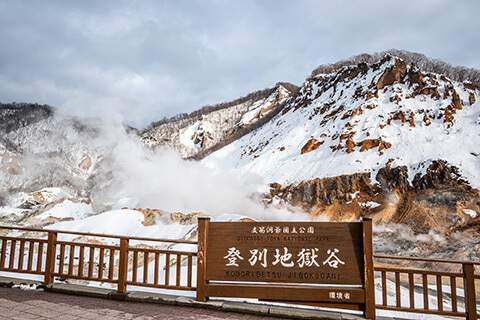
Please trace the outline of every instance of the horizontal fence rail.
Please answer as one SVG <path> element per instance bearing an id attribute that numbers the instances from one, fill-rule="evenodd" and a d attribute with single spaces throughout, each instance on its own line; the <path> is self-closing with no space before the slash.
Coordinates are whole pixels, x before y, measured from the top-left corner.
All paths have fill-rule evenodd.
<path id="1" fill-rule="evenodd" d="M 167 289 L 196 291 L 193 268 L 196 263 L 196 241 L 170 239 L 135 237 L 79 232 L 13 227 L 0 227 L 0 230 L 14 230 L 23 233 L 22 237 L 0 236 L 0 271 L 43 275 L 45 284 L 51 284 L 56 279 L 63 280 L 70 279 L 101 282 L 116 284 L 118 292 L 125 292 L 128 285 Z M 192 245 L 192 251 L 175 250 L 170 247 L 180 245 Z M 109 244 L 101 243 L 97 238 L 108 239 Z M 133 241 L 139 244 L 132 245 Z"/>
<path id="2" fill-rule="evenodd" d="M 480 263 L 439 259 L 374 255 L 375 261 L 374 269 L 376 285 L 381 291 L 381 299 L 376 300 L 376 309 L 450 316 L 467 318 L 475 320 L 479 319 L 479 302 L 476 297 L 480 297 L 479 292 L 480 286 L 475 284 L 480 280 L 480 275 L 475 274 L 475 267 L 480 265 Z M 409 265 L 418 264 L 426 268 L 414 268 Z"/>
<path id="3" fill-rule="evenodd" d="M 197 241 L 126 236 L 55 230 L 0 226 L 0 230 L 16 230 L 15 235 L 0 235 L 0 271 L 43 276 L 45 284 L 51 284 L 55 280 L 65 280 L 69 279 L 109 283 L 116 285 L 118 292 L 125 292 L 128 286 L 140 286 L 153 288 L 196 291 Z M 480 263 L 465 261 L 379 255 L 374 255 L 375 300 L 375 308 L 385 310 L 451 316 L 476 320 L 480 319 Z M 185 245 L 192 245 L 192 251 L 185 250 Z M 180 250 L 175 250 L 175 245 L 182 245 Z"/>

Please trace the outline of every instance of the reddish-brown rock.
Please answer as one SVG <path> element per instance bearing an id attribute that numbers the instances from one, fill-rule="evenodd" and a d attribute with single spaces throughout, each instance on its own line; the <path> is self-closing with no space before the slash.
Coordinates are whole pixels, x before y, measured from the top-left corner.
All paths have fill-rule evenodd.
<path id="1" fill-rule="evenodd" d="M 405 123 L 407 120 L 404 112 L 402 111 L 398 111 L 392 116 L 392 120 L 401 120 L 402 123 Z"/>
<path id="2" fill-rule="evenodd" d="M 391 148 L 392 144 L 388 142 L 386 142 L 382 140 L 381 141 L 379 147 L 379 149 L 377 150 L 381 151 L 385 149 L 387 149 Z"/>
<path id="3" fill-rule="evenodd" d="M 312 138 L 302 147 L 301 152 L 301 154 L 304 154 L 312 151 L 316 149 L 325 142 L 322 141 L 320 142 L 313 138 Z"/>
<path id="4" fill-rule="evenodd" d="M 381 139 L 367 139 L 358 143 L 358 144 L 360 147 L 360 152 L 363 152 L 369 150 L 373 148 L 379 147 L 381 142 Z"/>
<path id="5" fill-rule="evenodd" d="M 460 110 L 464 108 L 463 107 L 461 103 L 460 98 L 457 92 L 454 89 L 452 99 L 452 105 L 456 110 Z"/>
<path id="6" fill-rule="evenodd" d="M 379 79 L 376 86 L 378 90 L 380 90 L 386 87 L 395 83 L 402 83 L 403 79 L 406 75 L 407 71 L 407 64 L 402 60 L 396 60 L 395 65 L 391 67 L 386 69 L 385 71 Z"/>
<path id="7" fill-rule="evenodd" d="M 352 140 L 351 136 L 349 136 L 346 142 L 346 146 L 347 150 L 346 151 L 348 154 L 353 152 L 354 151 L 354 147 L 356 146 L 355 142 Z"/>
<path id="8" fill-rule="evenodd" d="M 423 121 L 423 123 L 426 125 L 424 126 L 428 126 L 431 125 L 431 121 L 430 120 L 427 116 L 428 115 L 424 114 Z"/>
<path id="9" fill-rule="evenodd" d="M 431 97 L 432 98 L 437 100 L 440 99 L 440 95 L 438 91 L 437 87 L 426 87 L 420 90 L 419 94 L 427 95 L 430 95 Z"/>
<path id="10" fill-rule="evenodd" d="M 424 81 L 424 75 L 419 71 L 414 70 L 411 68 L 408 73 L 408 78 L 409 86 L 411 86 L 415 84 L 418 85 L 418 89 L 420 89 L 421 90 L 423 88 L 424 84 L 423 79 Z"/>
<path id="11" fill-rule="evenodd" d="M 333 221 L 352 221 L 364 216 L 372 217 L 375 223 L 402 223 L 408 226 L 417 233 L 427 233 L 432 230 L 446 233 L 467 229 L 477 228 L 480 224 L 471 222 L 478 221 L 463 213 L 463 209 L 469 209 L 480 213 L 480 191 L 469 186 L 465 181 L 461 180 L 458 169 L 441 160 L 432 162 L 424 175 L 417 174 L 411 185 L 406 166 L 391 168 L 393 159 L 389 159 L 385 167 L 380 169 L 375 178 L 378 183 L 371 185 L 370 173 L 359 173 L 328 178 L 311 180 L 283 187 L 278 184 L 272 184 L 270 192 L 270 203 L 275 198 L 280 198 L 292 205 L 300 207 L 313 215 L 323 215 Z M 377 204 L 371 207 L 368 203 Z"/>
<path id="12" fill-rule="evenodd" d="M 367 92 L 366 101 L 367 101 L 373 98 L 378 98 L 378 90 L 374 90 L 376 91 L 371 91 Z"/>
<path id="13" fill-rule="evenodd" d="M 474 94 L 472 93 L 470 93 L 469 98 L 469 104 L 472 105 L 476 102 L 476 99 Z"/>
<path id="14" fill-rule="evenodd" d="M 409 117 L 409 121 L 408 119 L 410 126 L 411 127 L 415 127 L 414 114 L 415 113 L 410 113 Z"/>
<path id="15" fill-rule="evenodd" d="M 86 155 L 79 165 L 79 169 L 80 168 L 87 171 L 91 168 L 92 164 L 92 161 L 90 157 Z"/>

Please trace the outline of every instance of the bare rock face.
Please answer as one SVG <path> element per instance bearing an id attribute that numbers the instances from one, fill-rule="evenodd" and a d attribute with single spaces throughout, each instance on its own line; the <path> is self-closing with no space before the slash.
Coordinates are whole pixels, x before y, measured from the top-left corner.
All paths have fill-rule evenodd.
<path id="1" fill-rule="evenodd" d="M 277 183 L 271 184 L 271 188 L 270 193 L 272 198 L 276 196 L 288 200 L 288 202 L 294 205 L 299 205 L 308 210 L 311 210 L 319 206 L 330 206 L 336 203 L 344 204 L 352 200 L 353 196 L 358 190 L 362 190 L 367 194 L 373 196 L 376 188 L 370 184 L 370 173 L 359 173 L 351 175 L 344 175 L 332 178 L 317 179 L 309 181 L 302 182 L 296 185 L 291 185 L 284 187 Z"/>
<path id="2" fill-rule="evenodd" d="M 402 83 L 404 78 L 407 73 L 407 64 L 402 60 L 397 60 L 395 65 L 385 70 L 384 74 L 380 77 L 376 85 L 377 89 L 380 90 L 387 86 L 394 84 L 395 82 Z M 387 56 L 386 59 L 391 59 L 391 57 Z"/>
<path id="3" fill-rule="evenodd" d="M 410 186 L 408 179 L 408 170 L 406 166 L 394 167 L 396 168 L 385 167 L 380 169 L 376 177 L 376 179 L 380 185 L 380 189 L 386 192 L 390 192 L 393 190 L 397 190 L 402 193 L 407 192 Z"/>
<path id="4" fill-rule="evenodd" d="M 178 212 L 172 213 L 158 209 L 140 208 L 134 208 L 134 210 L 141 212 L 144 216 L 144 220 L 142 223 L 143 225 L 148 226 L 156 225 L 158 223 L 169 224 L 177 222 L 182 225 L 193 225 L 197 223 L 199 217 L 208 217 L 208 215 L 200 212 L 196 212 L 185 214 Z M 122 209 L 128 209 L 127 207 Z"/>
<path id="5" fill-rule="evenodd" d="M 144 216 L 144 221 L 141 223 L 146 226 L 151 226 L 156 224 L 156 222 L 161 216 L 163 212 L 161 210 L 157 209 L 153 209 L 145 208 L 147 209 L 141 208 L 136 208 L 132 209 L 141 212 Z M 123 208 L 126 209 L 128 208 Z"/>
<path id="6" fill-rule="evenodd" d="M 465 181 L 462 180 L 459 170 L 453 166 L 449 166 L 443 159 L 438 161 L 433 161 L 430 165 L 425 175 L 417 174 L 414 179 L 412 183 L 414 188 L 418 190 L 422 190 L 430 188 L 438 188 L 441 186 L 455 186 L 463 183 L 466 185 Z"/>
<path id="7" fill-rule="evenodd" d="M 82 160 L 79 165 L 79 168 L 84 169 L 82 170 L 88 171 L 92 166 L 92 161 L 91 157 L 87 156 L 85 156 Z"/>
<path id="8" fill-rule="evenodd" d="M 472 105 L 476 102 L 476 99 L 474 94 L 472 93 L 470 93 L 469 96 L 469 104 Z"/>
<path id="9" fill-rule="evenodd" d="M 284 187 L 277 183 L 271 185 L 270 195 L 269 199 L 282 199 L 290 204 L 299 207 L 313 215 L 323 215 L 334 221 L 349 221 L 365 216 L 372 217 L 375 223 L 401 223 L 408 226 L 416 233 L 427 233 L 431 230 L 438 232 L 448 233 L 461 229 L 480 228 L 480 214 L 475 217 L 466 214 L 466 210 L 480 213 L 480 190 L 474 189 L 461 179 L 458 168 L 448 165 L 445 161 L 440 160 L 431 162 L 425 174 L 417 174 L 410 185 L 407 167 L 402 166 L 393 168 L 388 166 L 380 169 L 375 178 L 377 182 L 372 184 L 370 173 L 360 173 L 307 181 Z"/>
<path id="10" fill-rule="evenodd" d="M 318 148 L 318 147 L 323 143 L 316 140 L 317 139 L 312 138 L 303 146 L 301 150 L 301 154 L 304 154 L 312 151 Z"/>
<path id="11" fill-rule="evenodd" d="M 454 109 L 459 110 L 463 109 L 460 98 L 457 92 L 455 91 L 453 91 L 452 100 L 452 107 L 453 105 Z"/>
<path id="12" fill-rule="evenodd" d="M 179 213 L 172 213 L 171 215 L 173 222 L 179 222 L 179 224 L 184 225 L 192 225 L 197 224 L 198 220 L 198 217 L 209 217 L 209 215 L 200 212 L 196 212 L 188 214 L 184 214 L 177 212 Z"/>

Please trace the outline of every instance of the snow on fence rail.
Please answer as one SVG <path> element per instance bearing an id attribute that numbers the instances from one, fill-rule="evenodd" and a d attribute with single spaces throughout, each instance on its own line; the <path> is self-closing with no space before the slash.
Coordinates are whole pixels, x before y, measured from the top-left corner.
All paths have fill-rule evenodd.
<path id="1" fill-rule="evenodd" d="M 127 285 L 142 286 L 156 288 L 195 291 L 193 276 L 193 267 L 196 256 L 196 241 L 134 237 L 65 231 L 12 227 L 0 227 L 0 230 L 15 230 L 26 233 L 23 237 L 1 236 L 0 271 L 44 275 L 44 284 L 52 284 L 55 278 L 72 279 L 102 282 L 117 284 L 117 292 L 125 292 Z M 192 245 L 192 251 L 174 250 L 165 244 L 176 245 Z M 103 244 L 97 238 L 106 239 L 114 244 Z M 143 243 L 133 246 L 133 242 Z M 164 248 L 159 248 L 160 243 Z"/>

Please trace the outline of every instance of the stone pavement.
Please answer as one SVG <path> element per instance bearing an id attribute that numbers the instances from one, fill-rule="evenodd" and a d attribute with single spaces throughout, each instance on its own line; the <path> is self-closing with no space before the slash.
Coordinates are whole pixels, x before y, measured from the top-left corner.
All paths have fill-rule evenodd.
<path id="1" fill-rule="evenodd" d="M 266 316 L 260 316 L 225 312 L 209 309 L 199 309 L 181 306 L 146 303 L 123 301 L 82 296 L 75 296 L 51 292 L 25 291 L 20 289 L 0 287 L 0 318 L 5 320 L 16 319 L 26 320 L 31 319 L 41 320 L 45 319 L 80 320 L 86 319 L 107 320 L 135 319 L 137 320 L 160 319 L 238 319 L 253 320 L 271 318 Z"/>
<path id="2" fill-rule="evenodd" d="M 43 287 L 44 291 L 38 290 L 22 290 L 18 288 L 10 288 L 24 283 L 26 288 L 39 284 L 39 282 L 0 277 L 0 319 L 20 319 L 24 320 L 33 319 L 66 319 L 79 320 L 88 319 L 103 320 L 126 319 L 240 319 L 250 320 L 283 318 L 288 319 L 345 319 L 356 320 L 364 318 L 355 315 L 297 308 L 247 303 L 220 301 L 198 302 L 191 298 L 135 291 L 119 294 L 112 290 L 77 285 L 55 284 Z"/>

